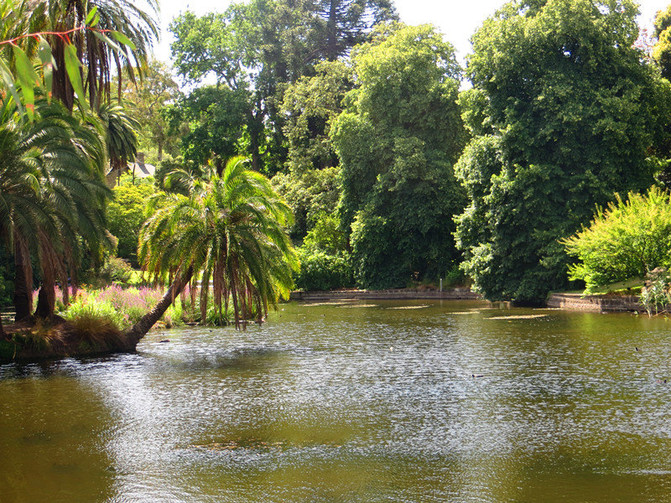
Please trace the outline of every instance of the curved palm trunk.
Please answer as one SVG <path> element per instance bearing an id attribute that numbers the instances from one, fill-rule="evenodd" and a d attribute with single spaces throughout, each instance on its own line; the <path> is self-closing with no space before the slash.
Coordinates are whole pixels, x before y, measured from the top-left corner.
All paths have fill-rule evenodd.
<path id="1" fill-rule="evenodd" d="M 124 334 L 129 346 L 135 346 L 162 316 L 175 299 L 189 282 L 193 274 L 193 268 L 189 267 L 186 272 L 182 276 L 175 279 L 164 296 L 154 308 L 146 314 L 134 325 L 128 330 Z"/>

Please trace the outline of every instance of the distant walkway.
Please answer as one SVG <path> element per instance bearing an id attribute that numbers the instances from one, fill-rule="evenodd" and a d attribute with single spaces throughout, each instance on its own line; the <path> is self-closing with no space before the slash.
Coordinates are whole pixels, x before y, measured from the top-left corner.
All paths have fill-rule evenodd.
<path id="1" fill-rule="evenodd" d="M 350 299 L 355 300 L 361 299 L 374 300 L 408 300 L 421 299 L 454 300 L 481 300 L 481 296 L 473 292 L 467 288 L 456 288 L 441 291 L 435 290 L 411 289 L 364 290 L 360 290 L 310 291 L 306 292 L 300 291 L 292 292 L 290 299 L 300 301 L 348 300 Z"/>

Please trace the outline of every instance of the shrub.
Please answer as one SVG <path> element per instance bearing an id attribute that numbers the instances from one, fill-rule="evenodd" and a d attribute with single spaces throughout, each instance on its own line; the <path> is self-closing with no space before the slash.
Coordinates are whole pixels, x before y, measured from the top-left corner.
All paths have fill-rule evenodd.
<path id="1" fill-rule="evenodd" d="M 76 300 L 66 309 L 59 314 L 69 321 L 82 317 L 108 317 L 121 331 L 129 328 L 157 304 L 163 294 L 160 290 L 145 287 L 139 288 L 125 288 L 115 285 L 99 290 L 81 291 Z"/>
<path id="2" fill-rule="evenodd" d="M 671 290 L 670 286 L 671 276 L 664 268 L 659 268 L 652 271 L 648 274 L 645 286 L 642 288 L 639 302 L 646 310 L 649 316 L 652 316 L 654 309 L 654 314 L 658 314 L 659 311 L 664 309 L 671 304 Z"/>
<path id="3" fill-rule="evenodd" d="M 130 326 L 124 314 L 116 309 L 110 302 L 102 302 L 91 296 L 81 295 L 64 311 L 60 313 L 62 317 L 73 324 L 75 324 L 80 320 L 85 320 L 81 323 L 95 319 L 104 319 L 108 321 L 118 328 L 126 328 Z"/>
<path id="4" fill-rule="evenodd" d="M 334 255 L 332 255 L 320 250 L 312 251 L 302 248 L 298 249 L 298 255 L 301 262 L 301 268 L 294 279 L 297 287 L 304 290 L 328 290 L 336 288 L 353 286 L 354 282 L 353 271 L 350 256 L 344 252 L 340 252 Z"/>
<path id="5" fill-rule="evenodd" d="M 153 180 L 136 179 L 135 184 L 132 184 L 130 175 L 124 175 L 121 179 L 121 184 L 114 188 L 114 199 L 108 204 L 108 212 L 109 230 L 118 240 L 118 256 L 132 262 L 137 266 L 137 251 L 139 231 L 145 219 L 144 213 L 148 198 L 157 191 L 153 184 Z"/>
<path id="6" fill-rule="evenodd" d="M 653 186 L 645 195 L 630 193 L 626 202 L 618 194 L 616 202 L 610 204 L 605 210 L 599 208 L 591 224 L 570 238 L 561 241 L 569 255 L 576 257 L 580 262 L 569 267 L 569 278 L 575 280 L 584 280 L 586 284 L 586 293 L 591 293 L 597 287 L 632 278 L 643 278 L 651 271 L 659 267 L 668 268 L 671 264 L 671 194 Z"/>

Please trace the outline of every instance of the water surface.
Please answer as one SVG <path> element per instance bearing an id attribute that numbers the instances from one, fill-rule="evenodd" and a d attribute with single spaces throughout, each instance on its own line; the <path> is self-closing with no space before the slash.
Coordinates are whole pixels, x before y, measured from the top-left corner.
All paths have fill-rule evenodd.
<path id="1" fill-rule="evenodd" d="M 630 315 L 575 313 L 548 310 L 494 309 L 477 302 L 434 301 L 398 302 L 365 301 L 350 304 L 286 304 L 263 325 L 246 330 L 194 328 L 152 333 L 141 343 L 137 354 L 39 364 L 0 366 L 0 502 L 85 501 L 124 502 L 575 502 L 671 502 L 671 321 Z"/>

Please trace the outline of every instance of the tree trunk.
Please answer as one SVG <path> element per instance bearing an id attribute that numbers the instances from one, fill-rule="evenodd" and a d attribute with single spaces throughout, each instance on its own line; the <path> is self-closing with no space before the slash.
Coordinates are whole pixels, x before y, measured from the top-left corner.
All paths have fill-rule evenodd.
<path id="1" fill-rule="evenodd" d="M 36 318 L 50 319 L 55 313 L 55 284 L 53 281 L 49 281 L 45 279 L 39 290 L 37 307 L 35 313 Z"/>
<path id="2" fill-rule="evenodd" d="M 71 112 L 74 106 L 74 91 L 68 77 L 65 62 L 65 58 L 64 54 L 65 48 L 64 42 L 58 37 L 54 35 L 50 43 L 56 63 L 53 73 L 52 95 L 66 107 Z"/>
<path id="3" fill-rule="evenodd" d="M 180 277 L 176 278 L 166 293 L 156 306 L 151 311 L 146 314 L 134 325 L 124 333 L 124 337 L 128 340 L 128 345 L 134 347 L 146 334 L 161 317 L 186 285 L 188 284 L 193 274 L 193 268 L 189 267 L 185 273 Z"/>
<path id="4" fill-rule="evenodd" d="M 26 244 L 21 238 L 15 235 L 15 251 L 14 255 L 15 261 L 14 300 L 14 304 L 16 316 L 16 321 L 20 321 L 29 318 L 32 313 L 32 267 L 30 263 L 30 258 Z"/>
<path id="5" fill-rule="evenodd" d="M 260 152 L 260 135 L 263 127 L 255 113 L 249 110 L 248 115 L 248 132 L 250 136 L 250 142 L 249 149 L 251 153 L 251 162 L 253 170 L 259 172 L 261 167 Z"/>
<path id="6" fill-rule="evenodd" d="M 36 317 L 45 319 L 52 318 L 55 312 L 55 300 L 56 296 L 55 291 L 56 274 L 57 268 L 55 263 L 55 258 L 52 254 L 53 250 L 47 253 L 44 253 L 41 259 L 42 263 L 42 283 L 38 295 L 38 302 L 35 314 Z M 44 246 L 44 249 L 50 249 L 50 246 Z"/>
<path id="7" fill-rule="evenodd" d="M 338 58 L 337 21 L 337 0 L 330 0 L 329 16 L 327 22 L 327 45 L 326 56 L 329 61 L 334 61 Z"/>

